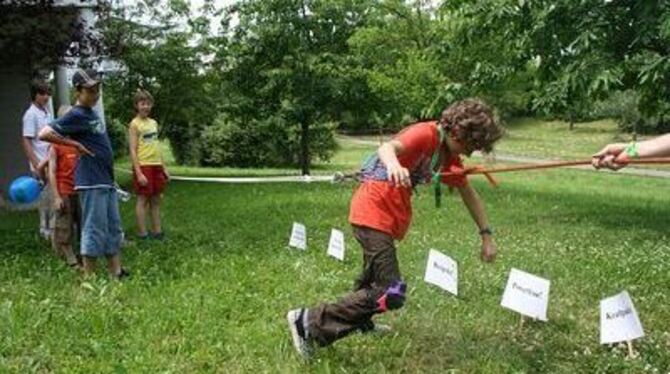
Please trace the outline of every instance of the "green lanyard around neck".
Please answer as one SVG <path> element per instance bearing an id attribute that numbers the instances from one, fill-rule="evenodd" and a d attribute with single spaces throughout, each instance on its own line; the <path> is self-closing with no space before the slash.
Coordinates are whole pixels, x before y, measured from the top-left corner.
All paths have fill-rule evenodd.
<path id="1" fill-rule="evenodd" d="M 440 162 L 440 152 L 442 145 L 445 141 L 445 137 L 444 130 L 438 123 L 437 126 L 439 136 L 439 140 L 438 145 L 432 156 L 431 165 L 431 169 L 432 177 L 431 181 L 433 185 L 434 189 L 435 201 L 436 208 L 441 207 L 442 190 L 441 181 L 441 175 L 439 166 Z"/>

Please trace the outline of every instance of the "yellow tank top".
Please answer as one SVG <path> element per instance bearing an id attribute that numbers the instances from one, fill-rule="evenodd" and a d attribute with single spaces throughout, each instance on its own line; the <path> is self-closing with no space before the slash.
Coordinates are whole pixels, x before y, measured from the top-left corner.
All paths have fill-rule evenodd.
<path id="1" fill-rule="evenodd" d="M 160 144 L 158 140 L 158 126 L 156 121 L 150 118 L 144 118 L 136 117 L 130 122 L 130 127 L 135 129 L 138 136 L 137 154 L 140 165 L 158 165 L 162 164 L 162 158 L 160 150 Z"/>

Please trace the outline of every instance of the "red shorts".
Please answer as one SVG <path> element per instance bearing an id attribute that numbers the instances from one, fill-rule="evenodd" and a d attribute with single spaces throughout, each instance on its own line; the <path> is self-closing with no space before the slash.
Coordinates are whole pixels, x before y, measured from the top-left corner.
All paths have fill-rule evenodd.
<path id="1" fill-rule="evenodd" d="M 133 172 L 133 184 L 136 194 L 144 196 L 153 196 L 160 195 L 163 191 L 167 182 L 166 175 L 162 165 L 148 165 L 146 166 L 140 166 L 142 172 L 146 178 L 148 183 L 144 186 L 141 186 L 138 181 L 136 174 Z"/>

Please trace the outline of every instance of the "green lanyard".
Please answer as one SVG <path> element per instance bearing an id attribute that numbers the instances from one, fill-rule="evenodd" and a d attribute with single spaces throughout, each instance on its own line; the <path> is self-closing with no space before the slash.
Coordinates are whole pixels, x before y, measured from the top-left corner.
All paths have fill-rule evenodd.
<path id="1" fill-rule="evenodd" d="M 435 151 L 432 156 L 431 164 L 432 182 L 434 189 L 435 200 L 436 208 L 441 207 L 442 190 L 441 181 L 441 173 L 439 169 L 440 157 L 440 153 L 441 147 L 445 139 L 444 131 L 442 127 L 443 126 L 437 125 L 439 136 L 439 140 L 438 145 Z"/>

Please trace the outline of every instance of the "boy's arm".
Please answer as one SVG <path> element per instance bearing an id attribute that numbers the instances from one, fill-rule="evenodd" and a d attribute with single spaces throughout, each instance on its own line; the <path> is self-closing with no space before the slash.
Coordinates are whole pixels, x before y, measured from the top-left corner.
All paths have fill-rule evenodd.
<path id="1" fill-rule="evenodd" d="M 389 178 L 395 185 L 399 185 L 405 187 L 411 187 L 409 171 L 401 165 L 396 155 L 402 154 L 404 150 L 402 143 L 397 140 L 392 140 L 382 144 L 377 151 L 379 157 L 386 167 Z"/>
<path id="2" fill-rule="evenodd" d="M 80 143 L 74 140 L 64 137 L 57 133 L 54 129 L 49 126 L 45 126 L 39 133 L 39 139 L 50 143 L 68 145 L 76 148 L 80 154 L 86 154 L 94 157 L 95 155 L 93 153 Z"/>
<path id="3" fill-rule="evenodd" d="M 37 119 L 29 111 L 25 113 L 22 119 L 22 144 L 24 152 L 31 165 L 34 170 L 38 170 L 37 169 L 39 165 L 39 160 L 36 155 L 34 151 L 32 146 L 31 139 L 37 136 L 36 132 L 37 126 Z"/>
<path id="4" fill-rule="evenodd" d="M 666 134 L 656 138 L 645 141 L 639 143 L 638 148 L 639 157 L 657 157 L 670 156 L 670 134 Z"/>
<path id="5" fill-rule="evenodd" d="M 47 156 L 45 159 L 40 162 L 39 163 L 37 168 L 36 171 L 38 175 L 42 180 L 47 181 L 48 179 L 48 175 L 47 175 L 49 164 L 49 159 Z M 49 153 L 51 150 L 51 148 L 49 148 Z"/>
<path id="6" fill-rule="evenodd" d="M 61 197 L 58 192 L 56 175 L 57 155 L 55 149 L 51 147 L 48 158 L 49 167 L 48 168 L 48 178 L 53 198 L 54 206 L 57 210 L 60 210 L 62 206 L 62 201 Z"/>
<path id="7" fill-rule="evenodd" d="M 140 185 L 145 186 L 148 182 L 142 171 L 137 152 L 138 146 L 138 139 L 139 135 L 137 130 L 135 126 L 131 123 L 129 126 L 128 134 L 129 150 L 131 160 L 135 174 Z"/>
<path id="8" fill-rule="evenodd" d="M 137 154 L 138 142 L 138 135 L 137 130 L 133 124 L 129 125 L 128 136 L 129 152 L 133 168 L 136 174 L 141 174 L 141 170 Z"/>
<path id="9" fill-rule="evenodd" d="M 592 156 L 593 158 L 592 163 L 595 168 L 605 167 L 616 170 L 626 166 L 631 158 L 640 157 L 657 157 L 670 156 L 670 134 L 666 134 L 655 138 L 635 144 L 633 143 L 615 143 L 607 145 L 600 151 Z M 626 150 L 630 147 L 632 147 L 630 151 Z M 629 154 L 631 151 L 634 154 Z"/>
<path id="10" fill-rule="evenodd" d="M 490 230 L 488 221 L 481 198 L 470 184 L 458 188 L 461 197 L 473 219 L 479 228 L 482 241 L 482 248 L 481 257 L 484 262 L 491 262 L 495 260 L 497 249 Z"/>
<path id="11" fill-rule="evenodd" d="M 33 150 L 32 144 L 30 138 L 28 137 L 22 137 L 22 144 L 24 152 L 26 156 L 35 171 L 39 166 L 39 161 Z"/>

